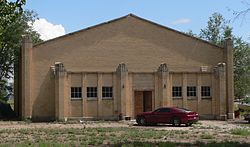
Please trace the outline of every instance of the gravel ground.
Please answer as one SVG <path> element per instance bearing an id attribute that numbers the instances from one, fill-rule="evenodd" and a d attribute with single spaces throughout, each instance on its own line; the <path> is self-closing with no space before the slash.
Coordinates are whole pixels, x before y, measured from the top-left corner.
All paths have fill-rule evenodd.
<path id="1" fill-rule="evenodd" d="M 223 121 L 211 120 L 201 120 L 196 124 L 190 127 L 183 127 L 185 126 L 178 127 L 174 127 L 171 125 L 160 125 L 162 124 L 155 126 L 138 126 L 135 121 L 136 120 L 132 120 L 130 121 L 82 121 L 84 122 L 73 121 L 65 123 L 51 122 L 53 123 L 29 123 L 21 121 L 0 121 L 0 130 L 5 129 L 22 129 L 43 128 L 81 128 L 85 127 L 89 128 L 104 127 L 127 127 L 144 128 L 148 128 L 160 130 L 189 130 L 195 128 L 210 128 L 211 130 L 215 129 L 226 130 L 230 130 L 234 128 L 244 128 L 244 125 L 248 126 L 246 121 L 240 120 Z"/>
<path id="2" fill-rule="evenodd" d="M 87 128 L 99 129 L 97 128 L 112 128 L 120 132 L 121 136 L 125 127 L 129 131 L 134 130 L 141 131 L 143 134 L 144 131 L 148 133 L 152 130 L 159 132 L 161 132 L 157 130 L 166 130 L 166 132 L 170 132 L 171 136 L 163 136 L 157 139 L 151 138 L 153 142 L 160 142 L 165 141 L 190 143 L 199 141 L 204 142 L 222 142 L 229 141 L 245 143 L 250 144 L 250 125 L 246 121 L 240 120 L 221 121 L 209 120 L 200 120 L 198 123 L 194 124 L 190 127 L 180 126 L 182 127 L 174 127 L 171 125 L 144 126 L 138 126 L 134 120 L 130 121 L 85 121 L 81 122 L 77 121 L 73 121 L 65 123 L 54 122 L 50 123 L 32 123 L 20 121 L 0 121 L 0 142 L 9 142 L 16 141 L 20 142 L 20 135 L 26 140 L 33 141 L 37 140 L 33 137 L 41 135 L 40 129 L 52 130 L 64 130 L 68 131 L 71 129 L 78 130 Z M 246 135 L 239 134 L 241 135 L 231 133 L 233 132 L 231 131 L 238 128 L 241 130 L 248 130 Z M 3 138 L 10 138 L 14 140 L 6 140 Z M 110 132 L 106 129 L 107 130 L 106 134 Z M 118 129 L 122 127 L 124 129 Z M 64 135 L 60 137 L 65 137 Z"/>

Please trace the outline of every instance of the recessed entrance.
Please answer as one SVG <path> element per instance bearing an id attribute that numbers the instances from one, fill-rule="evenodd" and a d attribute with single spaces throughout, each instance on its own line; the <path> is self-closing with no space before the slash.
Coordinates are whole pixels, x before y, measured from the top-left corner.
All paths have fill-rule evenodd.
<path id="1" fill-rule="evenodd" d="M 135 116 L 139 113 L 148 111 L 152 111 L 152 91 L 135 91 L 134 97 L 135 99 Z"/>

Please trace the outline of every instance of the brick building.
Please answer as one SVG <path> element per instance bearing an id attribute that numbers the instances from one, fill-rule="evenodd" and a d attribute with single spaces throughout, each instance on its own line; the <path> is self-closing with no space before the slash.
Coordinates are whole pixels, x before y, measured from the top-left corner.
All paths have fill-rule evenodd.
<path id="1" fill-rule="evenodd" d="M 63 120 L 67 118 L 114 119 L 116 119 L 120 116 L 134 118 L 136 114 L 140 112 L 153 110 L 159 107 L 166 106 L 175 106 L 187 108 L 196 111 L 204 118 L 218 119 L 233 118 L 233 101 L 234 97 L 233 88 L 233 68 L 232 43 L 230 39 L 226 40 L 224 47 L 220 47 L 203 40 L 196 38 L 136 16 L 130 13 L 129 15 L 91 27 L 35 45 L 33 45 L 28 36 L 24 38 L 21 54 L 21 62 L 18 82 L 16 82 L 15 103 L 15 110 L 21 118 L 31 118 L 35 120 Z"/>

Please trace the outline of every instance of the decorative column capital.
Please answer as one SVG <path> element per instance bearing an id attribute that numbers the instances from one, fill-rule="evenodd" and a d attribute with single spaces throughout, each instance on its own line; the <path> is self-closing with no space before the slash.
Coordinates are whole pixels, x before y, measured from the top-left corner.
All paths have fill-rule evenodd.
<path id="1" fill-rule="evenodd" d="M 224 73 L 226 69 L 226 64 L 224 63 L 218 63 L 217 68 L 218 66 L 218 72 L 220 73 Z"/>
<path id="2" fill-rule="evenodd" d="M 52 68 L 51 69 L 55 76 L 61 76 L 65 75 L 66 71 L 65 67 L 64 67 L 63 63 L 59 62 L 55 62 L 55 65 L 50 67 Z"/>
<path id="3" fill-rule="evenodd" d="M 168 68 L 166 63 L 161 63 L 158 69 L 158 72 L 168 72 Z"/>
<path id="4" fill-rule="evenodd" d="M 128 72 L 128 69 L 125 63 L 120 63 L 117 68 L 116 71 L 119 72 Z"/>
<path id="5" fill-rule="evenodd" d="M 225 74 L 226 70 L 226 64 L 224 63 L 218 63 L 217 66 L 214 67 L 214 72 L 216 76 L 222 75 Z"/>

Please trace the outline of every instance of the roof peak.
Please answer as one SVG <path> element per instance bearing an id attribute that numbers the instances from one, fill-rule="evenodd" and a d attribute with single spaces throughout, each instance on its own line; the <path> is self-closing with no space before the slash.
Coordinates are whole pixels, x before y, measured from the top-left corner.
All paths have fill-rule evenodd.
<path id="1" fill-rule="evenodd" d="M 199 39 L 201 38 L 194 37 L 182 32 L 176 30 L 163 25 L 157 23 L 147 19 L 143 18 L 132 13 L 130 13 L 126 15 L 118 18 L 107 21 L 96 25 L 85 28 L 77 31 L 66 34 L 67 35 L 60 36 L 56 38 L 51 39 L 37 44 L 34 46 L 38 46 L 47 42 L 51 42 L 51 41 L 66 37 L 71 35 L 79 33 L 84 31 L 87 30 L 101 26 L 105 24 L 106 24 L 120 20 L 125 18 L 132 17 L 145 22 L 152 24 L 165 29 L 176 32 L 177 33 L 181 34 L 188 37 L 198 40 L 203 42 L 217 47 L 222 48 L 222 47 L 209 42 L 205 40 Z"/>

